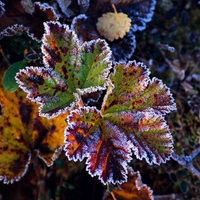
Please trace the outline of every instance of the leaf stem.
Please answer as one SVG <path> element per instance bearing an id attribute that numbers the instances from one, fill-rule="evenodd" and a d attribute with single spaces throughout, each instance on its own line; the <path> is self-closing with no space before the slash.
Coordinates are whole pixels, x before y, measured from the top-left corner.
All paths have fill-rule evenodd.
<path id="1" fill-rule="evenodd" d="M 112 4 L 112 7 L 115 13 L 117 13 L 117 12 L 116 8 L 114 4 Z"/>
<path id="2" fill-rule="evenodd" d="M 110 192 L 111 196 L 112 196 L 113 200 L 117 200 L 113 192 Z"/>
<path id="3" fill-rule="evenodd" d="M 84 107 L 85 106 L 83 101 L 81 97 L 82 96 L 80 96 L 78 104 L 79 107 Z"/>

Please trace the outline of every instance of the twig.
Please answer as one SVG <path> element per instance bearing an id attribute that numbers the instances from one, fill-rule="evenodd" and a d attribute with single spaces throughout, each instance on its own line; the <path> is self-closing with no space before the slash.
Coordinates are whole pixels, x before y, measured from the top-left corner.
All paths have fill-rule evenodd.
<path id="1" fill-rule="evenodd" d="M 176 161 L 181 165 L 188 169 L 190 171 L 200 179 L 200 172 L 193 166 L 192 162 L 198 155 L 199 153 L 200 155 L 200 147 L 198 148 L 192 152 L 192 154 L 188 156 L 180 156 L 175 153 L 172 154 L 172 159 Z"/>
<path id="2" fill-rule="evenodd" d="M 166 195 L 154 195 L 154 200 L 169 200 L 176 199 L 176 195 L 174 194 L 168 194 Z"/>

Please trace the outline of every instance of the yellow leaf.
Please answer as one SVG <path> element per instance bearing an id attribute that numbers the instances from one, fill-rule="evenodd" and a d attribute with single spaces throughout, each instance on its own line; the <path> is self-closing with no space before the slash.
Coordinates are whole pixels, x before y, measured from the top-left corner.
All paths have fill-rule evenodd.
<path id="1" fill-rule="evenodd" d="M 123 13 L 119 13 L 115 12 L 113 13 L 109 12 L 105 14 L 104 13 L 102 17 L 98 18 L 97 27 L 98 30 L 100 34 L 110 41 L 112 41 L 115 39 L 123 38 L 126 34 L 126 33 L 130 31 L 131 24 L 131 20 L 127 15 Z"/>
<path id="2" fill-rule="evenodd" d="M 26 94 L 21 90 L 19 89 L 15 92 L 11 93 L 5 90 L 2 85 L 2 80 L 0 80 L 0 101 L 1 105 L 0 126 L 0 179 L 4 181 L 4 183 L 11 183 L 20 179 L 26 172 L 30 161 L 31 153 L 33 150 L 37 150 L 39 155 L 45 162 L 49 166 L 53 164 L 53 162 L 58 156 L 62 149 L 64 142 L 64 131 L 67 125 L 65 121 L 68 115 L 68 113 L 63 114 L 57 117 L 50 120 L 47 119 L 38 115 L 38 105 L 32 102 L 26 98 Z M 1 78 L 3 73 L 1 69 L 0 76 Z"/>

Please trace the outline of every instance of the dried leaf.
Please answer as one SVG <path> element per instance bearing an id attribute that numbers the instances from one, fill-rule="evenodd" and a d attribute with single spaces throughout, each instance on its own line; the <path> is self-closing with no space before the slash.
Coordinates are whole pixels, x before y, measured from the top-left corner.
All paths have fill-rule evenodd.
<path id="1" fill-rule="evenodd" d="M 112 192 L 117 200 L 152 200 L 153 198 L 152 194 L 153 192 L 147 185 L 142 183 L 141 178 L 139 171 L 135 172 L 133 172 L 132 168 L 129 167 L 128 170 L 128 178 L 127 182 L 120 185 L 119 185 L 112 190 Z M 112 196 L 111 195 L 109 192 L 105 192 L 104 197 L 103 195 L 103 200 L 113 200 Z"/>
<path id="2" fill-rule="evenodd" d="M 74 106 L 79 102 L 78 93 L 81 94 L 89 93 L 105 89 L 107 84 L 107 78 L 110 67 L 110 58 L 111 52 L 104 40 L 99 39 L 95 41 L 86 42 L 82 45 L 80 45 L 74 32 L 70 30 L 68 26 L 62 25 L 59 23 L 47 22 L 45 25 L 46 33 L 44 34 L 42 50 L 44 55 L 44 59 L 45 67 L 29 67 L 25 70 L 21 70 L 17 75 L 16 78 L 21 88 L 28 93 L 28 96 L 31 100 L 42 104 L 40 108 L 40 114 L 49 117 L 53 117 L 60 114 L 60 112 L 64 112 Z"/>
<path id="3" fill-rule="evenodd" d="M 123 38 L 124 37 L 126 33 L 130 31 L 131 21 L 131 20 L 127 15 L 123 13 L 118 13 L 116 12 L 114 13 L 109 12 L 105 14 L 104 13 L 102 17 L 98 18 L 97 27 L 98 30 L 100 34 L 110 41 L 112 41 L 115 39 Z"/>

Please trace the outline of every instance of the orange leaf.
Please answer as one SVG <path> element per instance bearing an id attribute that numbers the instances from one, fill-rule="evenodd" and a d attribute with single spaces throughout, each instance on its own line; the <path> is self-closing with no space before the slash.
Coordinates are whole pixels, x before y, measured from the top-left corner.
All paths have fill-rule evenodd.
<path id="1" fill-rule="evenodd" d="M 117 200 L 152 200 L 153 198 L 152 194 L 152 190 L 146 185 L 142 183 L 141 178 L 139 171 L 135 172 L 133 172 L 132 168 L 129 167 L 128 170 L 128 180 L 127 182 L 120 185 L 112 190 L 112 195 L 116 197 Z M 107 191 L 104 195 L 103 200 L 113 200 L 113 199 L 110 193 L 108 192 Z"/>

